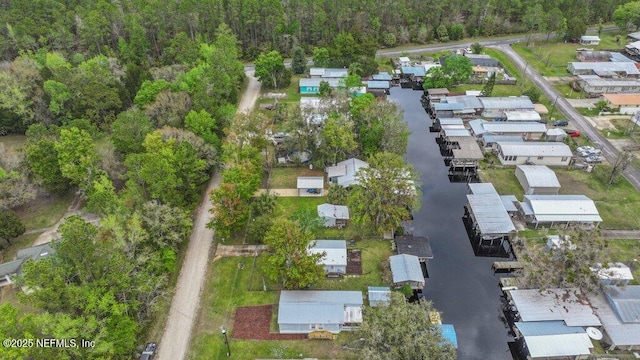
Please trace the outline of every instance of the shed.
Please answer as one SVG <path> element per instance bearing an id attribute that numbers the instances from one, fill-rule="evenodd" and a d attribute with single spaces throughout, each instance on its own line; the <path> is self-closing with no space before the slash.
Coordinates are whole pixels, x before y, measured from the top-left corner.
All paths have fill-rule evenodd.
<path id="1" fill-rule="evenodd" d="M 543 165 L 516 165 L 515 175 L 524 190 L 524 194 L 529 195 L 557 195 L 561 186 L 554 171 L 548 167 Z"/>
<path id="2" fill-rule="evenodd" d="M 324 177 L 320 176 L 299 176 L 297 179 L 297 183 L 298 195 L 302 197 L 311 196 L 322 196 L 324 187 Z"/>
<path id="3" fill-rule="evenodd" d="M 389 305 L 391 301 L 391 291 L 389 287 L 380 287 L 368 286 L 368 298 L 370 307 L 375 307 L 383 305 Z"/>
<path id="4" fill-rule="evenodd" d="M 563 129 L 559 128 L 551 128 L 546 131 L 545 135 L 546 141 L 551 142 L 562 142 L 566 139 L 567 135 L 565 131 Z"/>
<path id="5" fill-rule="evenodd" d="M 519 165 L 526 164 L 556 166 L 565 166 L 569 165 L 573 154 L 569 146 L 563 143 L 555 142 L 526 142 L 522 143 L 516 142 L 497 142 L 496 147 L 496 151 L 500 162 L 504 165 Z"/>
<path id="6" fill-rule="evenodd" d="M 583 195 L 525 195 L 523 202 L 518 203 L 520 215 L 529 223 L 535 224 L 536 229 L 539 224 L 548 224 L 552 226 L 555 224 L 575 225 L 588 228 L 597 227 L 602 220 L 593 200 Z"/>
<path id="7" fill-rule="evenodd" d="M 318 216 L 324 220 L 324 227 L 337 227 L 341 228 L 347 225 L 350 218 L 349 211 L 347 206 L 339 205 L 335 205 L 326 203 L 317 206 Z"/>
<path id="8" fill-rule="evenodd" d="M 428 237 L 416 236 L 396 236 L 394 240 L 396 244 L 396 250 L 398 254 L 404 254 L 416 256 L 421 262 L 425 262 L 428 260 L 433 259 L 433 253 L 430 245 L 430 241 Z"/>
<path id="9" fill-rule="evenodd" d="M 311 242 L 311 246 L 308 250 L 309 254 L 326 254 L 318 261 L 324 268 L 326 274 L 341 275 L 346 274 L 347 260 L 347 249 L 345 240 L 315 240 Z"/>
<path id="10" fill-rule="evenodd" d="M 594 272 L 595 272 L 603 285 L 613 285 L 624 286 L 628 285 L 630 281 L 634 280 L 633 274 L 630 268 L 623 263 L 617 262 L 615 263 L 608 263 L 609 266 L 605 268 L 602 263 L 596 263 L 593 267 L 589 268 Z M 637 321 L 640 322 L 640 317 Z M 639 295 L 639 300 L 640 298 L 640 292 Z"/>
<path id="11" fill-rule="evenodd" d="M 406 57 L 402 56 L 404 57 L 399 57 L 399 61 L 400 67 L 407 67 L 411 66 L 411 61 L 409 57 Z"/>
<path id="12" fill-rule="evenodd" d="M 624 350 L 640 350 L 640 323 L 627 322 L 623 322 L 617 311 L 603 293 L 596 294 L 590 293 L 587 296 L 602 324 L 604 331 L 604 341 L 610 345 L 609 350 L 619 349 Z M 605 286 L 604 293 L 612 291 L 616 293 L 620 290 L 624 289 L 617 286 Z M 624 288 L 633 287 L 629 285 Z"/>
<path id="13" fill-rule="evenodd" d="M 390 266 L 394 285 L 397 289 L 405 285 L 409 285 L 413 289 L 421 290 L 424 286 L 425 280 L 418 256 L 403 254 L 395 255 L 389 257 Z"/>
<path id="14" fill-rule="evenodd" d="M 362 310 L 363 300 L 361 291 L 328 291 L 282 290 L 280 296 L 278 315 L 279 333 L 308 333 L 318 330 L 324 330 L 334 333 L 338 333 L 344 330 L 349 330 L 362 323 Z"/>
<path id="15" fill-rule="evenodd" d="M 582 355 L 589 355 L 593 345 L 585 330 L 581 327 L 575 326 L 566 326 L 563 321 L 535 321 L 531 322 L 516 322 L 515 325 L 521 335 L 522 335 L 531 359 L 539 359 L 575 357 Z"/>
<path id="16" fill-rule="evenodd" d="M 358 185 L 357 173 L 359 169 L 369 167 L 368 163 L 355 158 L 351 158 L 338 163 L 334 166 L 327 167 L 326 169 L 328 181 L 333 184 L 337 184 L 343 187 L 349 187 L 353 185 Z"/>
<path id="17" fill-rule="evenodd" d="M 594 312 L 586 298 L 585 294 L 576 288 L 567 288 L 565 289 L 544 289 L 508 290 L 508 295 L 521 319 L 524 322 L 547 321 L 563 321 L 566 326 L 600 326 L 601 322 Z"/>
<path id="18" fill-rule="evenodd" d="M 584 35 L 580 37 L 580 44 L 585 45 L 599 45 L 600 41 L 601 41 L 600 37 L 596 36 L 595 36 Z"/>

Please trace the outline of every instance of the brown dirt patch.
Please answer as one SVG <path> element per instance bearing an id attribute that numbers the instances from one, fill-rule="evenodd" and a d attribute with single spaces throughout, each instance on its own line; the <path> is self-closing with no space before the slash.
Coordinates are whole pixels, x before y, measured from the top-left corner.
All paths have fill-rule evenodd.
<path id="1" fill-rule="evenodd" d="M 346 271 L 348 275 L 362 275 L 363 272 L 362 267 L 362 263 L 361 250 L 357 249 L 348 249 L 347 251 L 348 259 Z"/>
<path id="2" fill-rule="evenodd" d="M 233 328 L 232 338 L 246 340 L 299 340 L 306 339 L 306 334 L 279 334 L 270 332 L 270 324 L 272 316 L 272 309 L 273 305 L 265 305 L 261 306 L 251 306 L 239 307 L 236 311 Z"/>

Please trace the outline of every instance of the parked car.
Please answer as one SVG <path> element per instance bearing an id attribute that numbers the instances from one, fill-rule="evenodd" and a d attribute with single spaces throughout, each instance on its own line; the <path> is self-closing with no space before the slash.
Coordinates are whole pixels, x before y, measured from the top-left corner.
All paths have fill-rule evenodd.
<path id="1" fill-rule="evenodd" d="M 150 342 L 151 343 L 147 343 L 140 357 L 140 360 L 151 360 L 154 358 L 156 351 L 156 347 L 157 349 L 156 343 Z"/>
<path id="2" fill-rule="evenodd" d="M 566 120 L 558 120 L 553 123 L 553 126 L 560 127 L 568 126 L 568 121 Z"/>
<path id="3" fill-rule="evenodd" d="M 579 130 L 565 129 L 565 131 L 569 137 L 578 137 L 580 136 L 580 132 Z"/>

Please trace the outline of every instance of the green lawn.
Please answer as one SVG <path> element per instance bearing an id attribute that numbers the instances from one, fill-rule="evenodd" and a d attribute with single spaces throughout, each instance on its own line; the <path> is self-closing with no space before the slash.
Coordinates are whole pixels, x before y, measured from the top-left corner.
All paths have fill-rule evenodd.
<path id="1" fill-rule="evenodd" d="M 276 89 L 261 87 L 261 94 L 264 95 L 268 93 L 287 93 L 287 98 L 279 100 L 282 102 L 299 102 L 301 95 L 299 92 L 299 82 L 300 78 L 305 77 L 305 75 L 297 75 L 293 74 L 291 78 L 291 84 L 285 88 Z"/>
<path id="2" fill-rule="evenodd" d="M 563 97 L 573 99 L 578 99 L 586 97 L 582 94 L 582 91 L 578 91 L 574 90 L 573 89 L 569 84 L 564 84 L 560 85 L 555 85 L 553 86 Z"/>
<path id="3" fill-rule="evenodd" d="M 522 78 L 522 75 L 515 64 L 511 61 L 507 55 L 496 49 L 486 48 L 482 51 L 486 54 L 496 59 L 501 63 L 503 67 L 511 76 L 516 78 L 519 82 Z"/>
<path id="4" fill-rule="evenodd" d="M 616 118 L 609 121 L 615 128 L 615 130 L 611 129 L 606 129 L 600 130 L 603 136 L 612 139 L 620 139 L 634 137 L 632 138 L 637 138 L 640 131 L 640 127 L 636 126 L 633 134 L 631 131 L 634 127 L 634 125 L 629 118 Z"/>
<path id="5" fill-rule="evenodd" d="M 518 43 L 512 45 L 513 49 L 519 53 L 529 64 L 544 76 L 568 76 L 567 67 L 567 62 L 575 62 L 579 61 L 576 57 L 576 49 L 581 48 L 588 48 L 596 50 L 603 49 L 622 49 L 623 45 L 618 45 L 615 40 L 616 33 L 609 33 L 603 32 L 601 35 L 601 43 L 597 46 L 587 46 L 573 43 L 554 42 L 553 38 L 549 42 L 541 41 L 533 42 L 527 47 L 525 42 Z"/>
<path id="6" fill-rule="evenodd" d="M 41 197 L 21 209 L 16 210 L 16 213 L 21 219 L 25 225 L 27 231 L 29 230 L 43 228 L 52 226 L 60 220 L 73 200 L 74 194 L 68 194 L 63 196 L 59 196 L 53 195 L 47 198 Z"/>
<path id="7" fill-rule="evenodd" d="M 317 206 L 327 202 L 326 197 L 278 197 L 277 200 L 276 211 L 277 215 L 283 216 L 288 218 L 293 215 L 299 210 L 312 211 L 317 212 Z"/>
<path id="8" fill-rule="evenodd" d="M 597 116 L 599 115 L 599 111 L 598 109 L 594 107 L 590 108 L 585 108 L 581 107 L 579 108 L 575 108 L 578 112 L 584 116 L 590 117 Z"/>
<path id="9" fill-rule="evenodd" d="M 295 189 L 297 186 L 297 176 L 324 176 L 324 171 L 320 169 L 310 169 L 308 167 L 276 167 L 271 170 L 270 187 L 273 189 Z"/>
<path id="10" fill-rule="evenodd" d="M 640 264 L 637 262 L 640 261 L 640 239 L 618 239 L 614 240 L 610 240 L 606 241 L 606 250 L 608 257 L 607 261 L 614 262 L 622 262 L 629 266 L 633 270 L 634 280 L 629 284 L 636 285 L 640 285 Z"/>
<path id="11" fill-rule="evenodd" d="M 489 168 L 479 170 L 479 175 L 482 181 L 492 183 L 500 195 L 515 195 L 520 201 L 524 193 L 522 187 L 515 176 L 515 168 L 511 167 L 502 169 L 496 168 L 489 169 Z"/>

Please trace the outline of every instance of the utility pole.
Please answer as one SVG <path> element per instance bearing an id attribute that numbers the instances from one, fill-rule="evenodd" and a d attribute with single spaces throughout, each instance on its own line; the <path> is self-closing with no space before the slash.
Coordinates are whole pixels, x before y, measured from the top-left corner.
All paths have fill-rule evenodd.
<path id="1" fill-rule="evenodd" d="M 224 337 L 224 342 L 226 346 L 227 350 L 226 356 L 229 357 L 231 356 L 230 346 L 229 343 L 226 330 L 224 327 L 221 327 L 221 331 Z"/>

